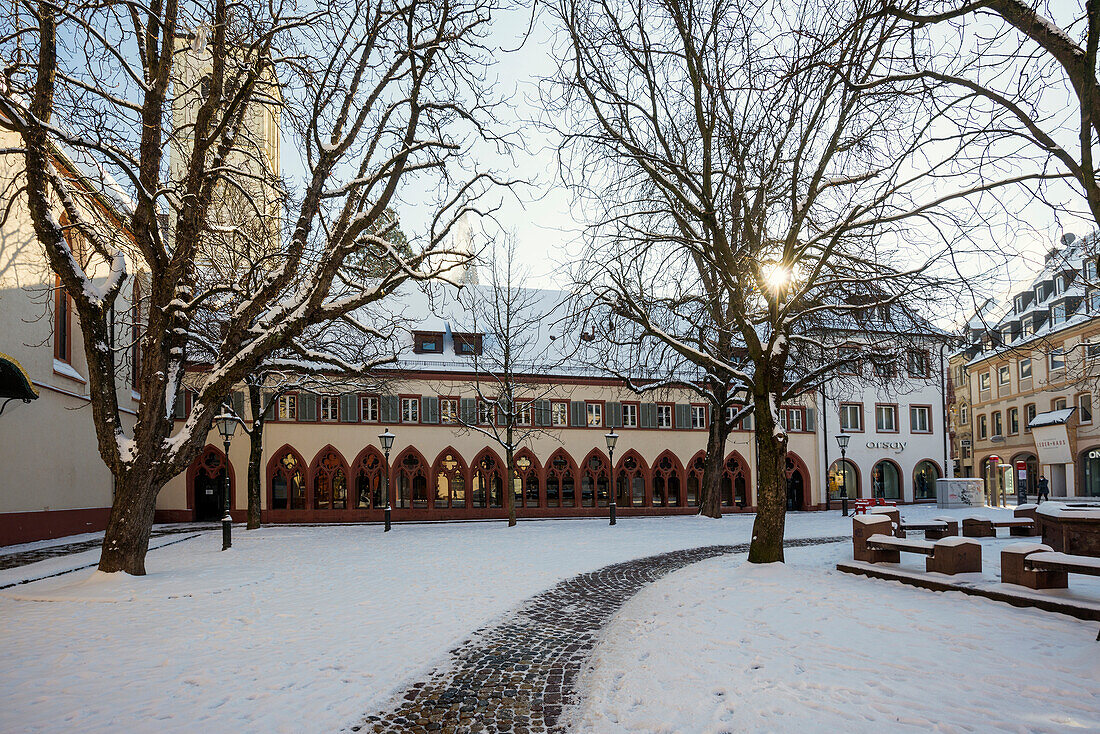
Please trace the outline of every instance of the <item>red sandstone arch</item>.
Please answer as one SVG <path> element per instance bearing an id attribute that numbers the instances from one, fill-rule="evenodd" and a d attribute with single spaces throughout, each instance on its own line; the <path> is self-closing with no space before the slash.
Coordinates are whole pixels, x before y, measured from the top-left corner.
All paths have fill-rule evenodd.
<path id="1" fill-rule="evenodd" d="M 351 486 L 354 490 L 354 495 L 349 500 L 349 505 L 361 510 L 385 508 L 385 501 L 382 497 L 385 485 L 385 459 L 383 453 L 376 447 L 372 445 L 367 445 L 357 455 L 351 465 Z M 364 477 L 363 483 L 359 478 Z M 361 489 L 365 491 L 365 498 Z"/>
<path id="2" fill-rule="evenodd" d="M 524 458 L 530 462 L 530 468 L 523 470 L 516 464 L 516 472 L 522 487 L 523 504 L 516 507 L 541 507 L 545 505 L 545 484 L 543 480 L 543 468 L 536 455 L 529 449 L 525 447 L 515 454 L 514 461 L 518 462 L 520 458 Z M 533 478 L 534 491 L 532 494 L 530 482 Z"/>
<path id="3" fill-rule="evenodd" d="M 608 502 L 607 492 L 610 492 L 611 480 L 610 463 L 606 454 L 597 448 L 593 448 L 586 456 L 578 468 L 578 485 L 580 489 L 579 506 L 586 507 L 607 506 Z M 602 476 L 606 484 L 607 489 L 601 505 L 598 488 L 599 481 Z M 594 460 L 599 463 L 595 469 L 591 465 Z M 591 499 L 585 496 L 591 491 Z"/>
<path id="4" fill-rule="evenodd" d="M 318 451 L 309 467 L 307 490 L 307 506 L 313 509 L 347 509 L 348 501 L 348 487 L 351 481 L 349 467 L 341 452 L 329 443 Z M 339 491 L 335 480 L 342 471 L 344 486 L 342 500 L 337 497 Z M 327 490 L 327 501 L 324 492 L 318 492 L 319 485 Z M 342 503 L 344 507 L 337 507 Z M 324 505 L 318 505 L 319 501 Z"/>
<path id="5" fill-rule="evenodd" d="M 805 463 L 797 453 L 788 451 L 786 455 L 787 463 L 785 474 L 785 478 L 789 479 L 796 470 L 801 472 L 803 483 L 803 499 L 802 506 L 804 510 L 812 509 L 811 476 Z M 900 485 L 900 479 L 901 475 L 899 469 L 899 492 L 901 492 Z"/>
<path id="6" fill-rule="evenodd" d="M 651 494 L 650 468 L 642 456 L 635 449 L 628 449 L 617 462 L 615 469 L 613 486 L 616 493 L 616 502 L 621 507 L 645 506 L 650 502 Z M 641 504 L 635 506 L 633 491 L 635 479 L 641 477 L 643 488 Z M 633 462 L 633 467 L 629 466 Z"/>
<path id="7" fill-rule="evenodd" d="M 227 462 L 225 452 L 212 444 L 208 444 L 191 463 L 186 474 L 186 506 L 188 510 L 192 510 L 193 520 L 196 509 L 194 505 L 194 482 L 201 472 L 211 479 L 216 479 L 223 466 L 227 469 L 230 487 L 230 509 L 236 509 L 235 495 L 236 491 L 235 472 L 231 462 Z M 211 464 L 209 460 L 215 456 L 217 460 L 217 464 Z"/>
<path id="8" fill-rule="evenodd" d="M 492 448 L 484 447 L 475 457 L 470 466 L 470 494 L 471 506 L 480 509 L 501 509 L 505 506 L 503 492 L 505 488 L 504 478 L 507 472 L 506 464 Z M 493 495 L 499 489 L 499 505 L 493 503 Z M 483 505 L 479 506 L 478 493 L 484 491 Z"/>
<path id="9" fill-rule="evenodd" d="M 721 499 L 723 506 L 741 509 L 753 506 L 754 502 L 753 482 L 749 463 L 739 451 L 734 450 L 727 455 L 723 463 L 723 474 L 719 489 L 724 492 L 726 480 L 729 484 L 729 504 L 727 504 L 725 495 Z M 744 506 L 738 504 L 736 494 L 737 478 L 742 478 L 744 482 Z M 808 477 L 804 472 L 804 477 L 808 483 Z"/>
<path id="10" fill-rule="evenodd" d="M 677 456 L 670 450 L 664 450 L 654 461 L 651 467 L 650 474 L 648 505 L 674 507 L 683 506 L 686 487 L 686 475 L 684 469 Z M 663 496 L 658 497 L 658 491 L 663 492 Z M 671 480 L 675 479 L 675 485 Z"/>
<path id="11" fill-rule="evenodd" d="M 568 452 L 563 448 L 559 448 L 552 453 L 550 458 L 543 467 L 544 483 L 544 494 L 547 507 L 576 507 L 576 487 L 579 482 L 579 472 L 576 464 Z M 573 488 L 573 498 L 570 504 L 565 504 L 562 490 L 567 477 L 571 481 Z M 555 500 L 552 496 L 551 487 L 557 492 Z M 558 504 L 551 505 L 552 500 Z"/>
<path id="12" fill-rule="evenodd" d="M 703 480 L 705 469 L 706 454 L 705 450 L 699 450 L 687 463 L 685 467 L 686 474 L 684 494 L 684 504 L 689 507 L 696 507 L 700 505 Z M 688 490 L 693 488 L 695 492 L 693 500 Z"/>
<path id="13" fill-rule="evenodd" d="M 269 510 L 274 510 L 273 485 L 276 475 L 281 473 L 287 479 L 288 493 L 286 510 L 291 510 L 293 506 L 292 498 L 290 497 L 291 477 L 289 470 L 281 463 L 284 456 L 291 455 L 297 462 L 296 471 L 300 472 L 302 481 L 305 486 L 305 494 L 302 507 L 293 509 L 308 509 L 308 482 L 309 466 L 300 453 L 289 444 L 285 444 L 272 453 L 266 468 L 267 488 L 267 506 Z"/>
<path id="14" fill-rule="evenodd" d="M 468 489 L 470 485 L 470 473 L 465 461 L 459 452 L 452 446 L 448 446 L 438 454 L 432 466 L 429 484 L 429 491 L 431 506 L 436 509 L 466 509 L 468 500 Z M 442 503 L 439 499 L 438 492 L 439 477 L 441 473 L 448 475 L 448 499 Z M 457 500 L 454 496 L 454 481 L 457 477 L 462 479 L 462 500 Z M 452 470 L 447 470 L 441 464 L 450 456 L 458 465 Z"/>
<path id="15" fill-rule="evenodd" d="M 429 474 L 431 466 L 426 460 L 421 452 L 414 447 L 410 446 L 399 452 L 391 465 L 391 487 L 389 500 L 394 508 L 409 509 L 426 509 L 429 480 Z M 400 484 L 403 481 L 407 483 L 407 494 L 403 498 L 405 504 L 398 504 Z M 423 493 L 423 505 L 420 504 L 420 498 L 418 494 L 421 489 Z M 410 457 L 416 461 L 409 461 Z"/>

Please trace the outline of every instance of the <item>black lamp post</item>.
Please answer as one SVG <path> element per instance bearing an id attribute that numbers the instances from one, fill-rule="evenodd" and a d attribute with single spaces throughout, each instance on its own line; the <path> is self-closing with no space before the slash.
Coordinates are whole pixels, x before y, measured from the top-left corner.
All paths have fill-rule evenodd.
<path id="1" fill-rule="evenodd" d="M 609 475 L 609 524 L 613 527 L 616 523 L 616 490 L 614 478 L 614 472 L 613 453 L 618 437 L 612 426 L 611 431 L 605 435 L 606 444 L 608 449 L 610 466 Z"/>
<path id="2" fill-rule="evenodd" d="M 390 468 L 389 461 L 389 457 L 395 436 L 386 428 L 384 432 L 378 436 L 385 456 L 385 482 L 384 486 L 385 498 L 385 523 L 384 531 L 388 533 L 391 529 L 391 512 L 392 512 L 389 495 Z"/>
<path id="3" fill-rule="evenodd" d="M 848 516 L 848 504 L 846 466 L 845 452 L 850 439 L 849 435 L 842 433 L 836 437 L 841 453 L 842 485 L 840 491 L 842 503 L 842 512 L 844 516 Z"/>
<path id="4" fill-rule="evenodd" d="M 229 463 L 230 443 L 237 426 L 237 417 L 224 408 L 222 412 L 214 419 L 217 428 L 223 439 L 226 465 L 225 470 L 224 505 L 224 514 L 222 521 L 223 551 L 231 547 L 231 530 L 232 520 L 230 512 L 230 492 Z"/>

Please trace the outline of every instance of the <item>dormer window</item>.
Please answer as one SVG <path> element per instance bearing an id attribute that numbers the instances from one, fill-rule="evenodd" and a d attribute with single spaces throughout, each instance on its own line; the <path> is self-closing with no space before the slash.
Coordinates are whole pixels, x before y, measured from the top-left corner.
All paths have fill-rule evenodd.
<path id="1" fill-rule="evenodd" d="M 1035 287 L 1035 297 L 1037 303 L 1043 301 L 1043 287 L 1041 284 Z"/>
<path id="2" fill-rule="evenodd" d="M 1064 304 L 1056 304 L 1051 311 L 1051 324 L 1060 324 L 1066 320 L 1066 308 Z"/>
<path id="3" fill-rule="evenodd" d="M 1025 297 L 1021 295 L 1016 297 L 1015 302 L 1015 313 L 1019 314 L 1025 309 L 1026 301 Z"/>
<path id="4" fill-rule="evenodd" d="M 1007 327 L 1002 330 L 1002 344 L 1009 344 L 1013 340 L 1012 331 L 1011 327 Z"/>
<path id="5" fill-rule="evenodd" d="M 1065 277 L 1060 275 L 1055 278 L 1054 283 L 1054 295 L 1059 295 L 1063 293 L 1065 289 Z"/>
<path id="6" fill-rule="evenodd" d="M 1028 318 L 1023 320 L 1022 325 L 1022 336 L 1026 338 L 1032 336 L 1034 333 L 1034 324 L 1032 318 Z"/>
<path id="7" fill-rule="evenodd" d="M 455 354 L 462 356 L 473 356 L 482 354 L 482 334 L 464 334 L 454 333 L 453 337 Z"/>
<path id="8" fill-rule="evenodd" d="M 1086 260 L 1084 268 L 1084 277 L 1093 282 L 1097 277 L 1097 262 L 1092 260 Z"/>
<path id="9" fill-rule="evenodd" d="M 442 353 L 443 332 L 427 332 L 417 331 L 413 332 L 414 346 L 414 353 L 433 353 L 438 354 Z"/>

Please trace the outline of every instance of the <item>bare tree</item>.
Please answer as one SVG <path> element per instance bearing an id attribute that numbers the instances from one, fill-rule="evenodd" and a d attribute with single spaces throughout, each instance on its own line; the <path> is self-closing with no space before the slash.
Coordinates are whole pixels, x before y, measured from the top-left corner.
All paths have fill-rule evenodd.
<path id="1" fill-rule="evenodd" d="M 515 237 L 508 235 L 502 248 L 492 247 L 488 259 L 488 281 L 484 286 L 464 289 L 459 298 L 475 332 L 482 335 L 482 348 L 474 348 L 472 356 L 475 402 L 473 413 L 456 417 L 463 426 L 482 435 L 500 447 L 505 456 L 506 479 L 503 499 L 510 527 L 516 525 L 515 492 L 517 480 L 516 454 L 525 442 L 553 427 L 548 398 L 554 386 L 535 377 L 551 371 L 569 356 L 540 338 L 565 304 L 560 295 L 528 288 L 529 271 L 517 261 Z M 614 469 L 609 467 L 609 478 Z"/>
<path id="2" fill-rule="evenodd" d="M 93 417 L 101 456 L 115 478 L 116 492 L 98 568 L 142 575 L 157 493 L 201 451 L 213 418 L 232 389 L 274 353 L 284 349 L 316 362 L 340 365 L 340 356 L 311 348 L 300 339 L 314 326 L 338 322 L 370 340 L 381 328 L 362 315 L 404 281 L 445 277 L 448 267 L 435 258 L 450 227 L 492 182 L 491 174 L 463 170 L 463 155 L 474 139 L 488 137 L 493 114 L 483 72 L 491 56 L 482 44 L 495 4 L 492 0 L 363 4 L 324 0 L 303 13 L 286 4 L 209 2 L 130 5 L 91 2 L 18 4 L 4 13 L 5 47 L 16 62 L 0 100 L 0 124 L 20 134 L 22 167 L 29 212 L 50 266 L 73 299 L 84 339 Z M 213 235 L 232 225 L 218 211 L 226 191 L 251 204 L 256 218 L 269 223 L 270 249 L 262 267 L 242 272 L 211 245 Z M 120 351 L 110 348 L 110 319 L 127 282 L 141 283 L 133 371 L 141 399 L 132 431 L 125 431 L 116 382 Z M 129 201 L 123 225 L 108 232 L 91 221 L 78 189 L 57 169 L 55 154 L 62 149 L 93 163 L 104 188 L 112 177 Z M 396 224 L 387 213 L 415 175 L 418 198 L 435 190 L 434 213 L 412 257 L 402 256 L 384 236 Z M 255 127 L 275 118 L 303 161 L 300 191 L 277 180 L 277 147 L 257 145 Z M 190 415 L 175 431 L 171 410 L 196 350 L 214 356 L 201 364 Z M 111 272 L 95 280 L 75 259 L 60 222 L 62 213 Z M 203 311 L 220 313 L 218 333 L 209 334 Z M 363 253 L 376 277 L 365 277 Z"/>
<path id="3" fill-rule="evenodd" d="M 1029 158 L 1044 157 L 1068 173 L 1086 199 L 1093 220 L 1100 225 L 1100 85 L 1098 81 L 1098 48 L 1100 44 L 1100 0 L 885 0 L 880 11 L 913 24 L 916 29 L 933 30 L 948 37 L 945 41 L 958 50 L 957 54 L 942 54 L 923 61 L 912 74 L 940 83 L 949 83 L 967 92 L 975 113 L 970 119 L 987 146 L 1004 141 L 1024 141 L 1030 148 L 1023 154 Z M 1062 97 L 1066 86 L 1077 106 L 1066 105 Z M 998 121 L 994 126 L 987 123 L 990 116 Z"/>
<path id="4" fill-rule="evenodd" d="M 587 261 L 602 269 L 602 299 L 707 374 L 739 381 L 750 394 L 755 421 L 758 508 L 749 561 L 782 561 L 787 434 L 780 421 L 779 406 L 815 390 L 853 359 L 897 360 L 899 347 L 884 338 L 865 346 L 862 355 L 839 355 L 828 337 L 831 327 L 864 318 L 901 338 L 924 322 L 921 311 L 935 309 L 935 294 L 950 271 L 938 260 L 955 242 L 954 206 L 971 192 L 1044 177 L 1042 172 L 979 182 L 959 153 L 967 143 L 928 102 L 939 91 L 926 80 L 904 78 L 926 49 L 914 46 L 901 21 L 869 12 L 871 0 L 837 4 L 815 0 L 757 0 L 733 4 L 714 0 L 587 3 L 559 0 L 551 8 L 567 40 L 567 55 L 546 98 L 562 136 L 562 168 L 594 222 Z M 700 322 L 702 338 L 667 330 L 662 308 L 672 308 L 683 324 L 705 313 L 723 313 Z M 729 349 L 699 348 L 718 341 L 723 327 L 731 330 Z M 654 309 L 653 292 L 667 300 Z"/>

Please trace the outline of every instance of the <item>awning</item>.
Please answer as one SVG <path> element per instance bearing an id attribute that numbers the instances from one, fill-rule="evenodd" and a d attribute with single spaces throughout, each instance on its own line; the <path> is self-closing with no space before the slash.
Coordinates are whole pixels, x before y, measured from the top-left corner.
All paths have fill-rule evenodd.
<path id="1" fill-rule="evenodd" d="M 38 393 L 33 386 L 29 377 L 17 360 L 3 353 L 0 353 L 0 400 L 18 399 L 28 402 L 39 397 Z"/>
<path id="2" fill-rule="evenodd" d="M 1059 409 L 1037 414 L 1028 424 L 1029 428 L 1048 426 L 1065 425 L 1076 408 L 1074 407 L 1067 407 L 1069 408 Z"/>

